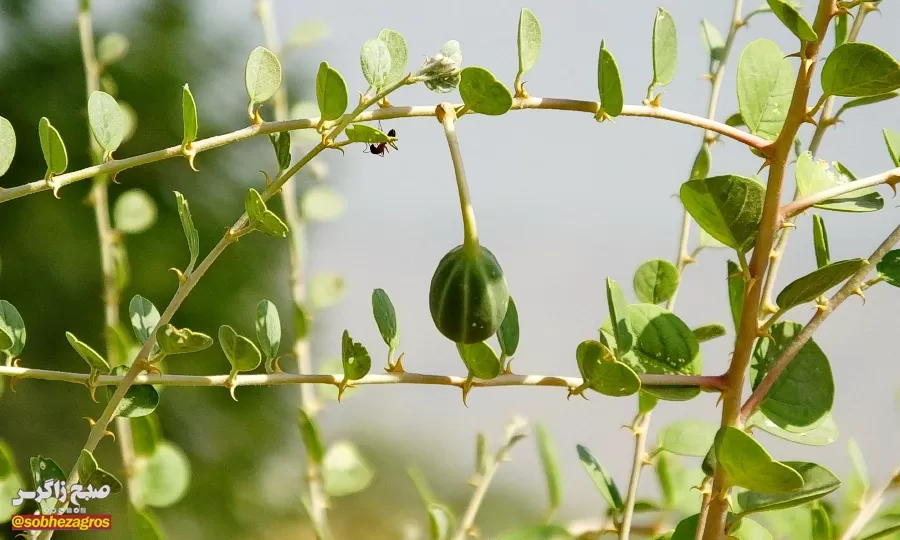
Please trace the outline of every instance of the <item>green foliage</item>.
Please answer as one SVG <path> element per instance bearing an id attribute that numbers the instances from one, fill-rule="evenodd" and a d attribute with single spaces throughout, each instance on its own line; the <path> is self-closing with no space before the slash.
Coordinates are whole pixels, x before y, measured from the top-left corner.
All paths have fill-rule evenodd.
<path id="1" fill-rule="evenodd" d="M 245 204 L 245 208 L 248 216 L 251 229 L 257 230 L 273 237 L 286 237 L 288 233 L 288 228 L 281 219 L 275 213 L 268 209 L 260 194 L 256 190 L 251 188 L 248 192 Z"/>
<path id="2" fill-rule="evenodd" d="M 272 144 L 280 171 L 286 170 L 290 167 L 292 159 L 291 152 L 291 146 L 290 131 L 278 134 L 271 134 L 269 137 Z"/>
<path id="3" fill-rule="evenodd" d="M 744 491 L 738 495 L 737 499 L 741 509 L 741 515 L 746 515 L 756 512 L 762 512 L 791 507 L 801 505 L 822 497 L 838 489 L 841 484 L 840 480 L 826 468 L 813 463 L 787 461 L 782 463 L 793 469 L 803 477 L 803 484 L 801 488 L 786 494 L 769 494 L 752 491 Z"/>
<path id="4" fill-rule="evenodd" d="M 56 128 L 52 126 L 46 117 L 41 117 L 39 124 L 39 133 L 40 143 L 49 174 L 60 174 L 64 172 L 68 166 L 68 157 L 66 148 L 60 135 Z"/>
<path id="5" fill-rule="evenodd" d="M 382 289 L 375 289 L 372 294 L 372 302 L 373 316 L 383 340 L 388 347 L 393 350 L 399 346 L 399 329 L 393 304 L 386 292 Z"/>
<path id="6" fill-rule="evenodd" d="M 692 331 L 698 342 L 705 342 L 726 335 L 727 331 L 723 324 L 716 323 L 709 324 L 694 328 Z"/>
<path id="7" fill-rule="evenodd" d="M 140 490 L 140 497 L 144 505 L 159 508 L 164 508 L 172 506 L 184 497 L 190 484 L 191 476 L 191 469 L 189 461 L 183 451 L 171 442 L 161 441 L 154 452 L 150 457 L 141 459 L 135 481 Z"/>
<path id="8" fill-rule="evenodd" d="M 840 163 L 835 162 L 833 170 L 823 161 L 814 161 L 809 152 L 805 152 L 798 157 L 795 172 L 798 192 L 801 197 L 808 196 L 856 179 L 854 175 Z M 846 212 L 870 212 L 882 209 L 884 205 L 882 197 L 872 188 L 864 188 L 835 199 L 831 199 L 814 206 L 821 209 Z"/>
<path id="9" fill-rule="evenodd" d="M 668 452 L 684 456 L 699 457 L 704 457 L 712 446 L 718 429 L 714 424 L 702 421 L 682 420 L 668 425 L 658 435 L 658 446 Z"/>
<path id="10" fill-rule="evenodd" d="M 890 54 L 871 44 L 854 42 L 848 42 L 837 47 L 827 58 L 821 72 L 821 84 L 823 92 L 827 95 L 850 97 L 861 97 L 874 96 L 900 89 L 900 65 Z"/>
<path id="11" fill-rule="evenodd" d="M 336 120 L 342 116 L 347 109 L 348 103 L 347 87 L 341 74 L 326 62 L 321 62 L 316 78 L 316 94 L 318 106 L 323 120 Z"/>
<path id="12" fill-rule="evenodd" d="M 457 343 L 456 346 L 460 357 L 471 375 L 480 379 L 488 380 L 496 377 L 500 374 L 502 367 L 500 360 L 496 353 L 491 346 L 484 342 L 478 342 L 471 344 Z"/>
<path id="13" fill-rule="evenodd" d="M 737 94 L 741 117 L 750 132 L 773 141 L 780 132 L 788 112 L 795 80 L 795 69 L 775 42 L 765 39 L 758 39 L 748 44 L 742 53 L 738 64 L 737 81 Z"/>
<path id="14" fill-rule="evenodd" d="M 190 258 L 189 264 L 184 273 L 189 275 L 196 263 L 199 253 L 199 236 L 198 232 L 194 226 L 188 202 L 182 194 L 176 191 L 175 194 L 178 208 L 178 212 L 189 248 Z"/>
<path id="15" fill-rule="evenodd" d="M 232 375 L 240 371 L 250 371 L 257 368 L 261 362 L 261 355 L 259 350 L 251 340 L 241 335 L 237 334 L 231 326 L 227 325 L 223 325 L 219 328 L 218 335 L 218 341 L 225 355 L 232 367 Z"/>
<path id="16" fill-rule="evenodd" d="M 315 222 L 329 222 L 337 219 L 344 213 L 344 200 L 338 192 L 327 186 L 322 185 L 311 187 L 303 192 L 300 203 L 301 214 L 305 219 Z"/>
<path id="17" fill-rule="evenodd" d="M 876 269 L 882 276 L 885 282 L 900 288 L 900 249 L 889 251 L 882 260 L 876 265 Z M 3 320 L 0 320 L 1 325 Z"/>
<path id="18" fill-rule="evenodd" d="M 508 302 L 506 314 L 497 332 L 497 336 L 502 352 L 505 356 L 510 357 L 514 355 L 518 347 L 520 336 L 519 320 L 517 307 L 511 295 Z"/>
<path id="19" fill-rule="evenodd" d="M 851 259 L 828 264 L 810 273 L 795 280 L 786 286 L 777 296 L 776 301 L 781 309 L 786 310 L 804 303 L 812 301 L 832 288 L 843 282 L 860 270 L 868 263 L 865 259 Z"/>
<path id="20" fill-rule="evenodd" d="M 399 32 L 385 28 L 379 34 L 378 39 L 385 43 L 389 52 L 391 61 L 390 69 L 382 86 L 393 84 L 400 80 L 405 76 L 408 59 L 408 50 L 406 42 L 404 38 Z"/>
<path id="21" fill-rule="evenodd" d="M 482 114 L 495 116 L 505 114 L 513 105 L 513 96 L 503 83 L 497 80 L 493 74 L 486 69 L 474 66 L 463 69 L 460 75 L 459 91 L 464 104 L 473 111 Z"/>
<path id="22" fill-rule="evenodd" d="M 658 8 L 654 21 L 652 37 L 653 67 L 654 75 L 652 85 L 667 86 L 673 81 L 677 67 L 678 47 L 676 27 L 672 17 L 664 8 Z"/>
<path id="23" fill-rule="evenodd" d="M 759 428 L 774 436 L 794 443 L 815 446 L 823 446 L 828 445 L 836 441 L 839 435 L 839 430 L 830 413 L 826 414 L 819 420 L 808 426 L 796 426 L 786 425 L 782 427 L 766 417 L 764 413 L 758 411 L 748 420 L 748 425 Z"/>
<path id="24" fill-rule="evenodd" d="M 5 300 L 0 300 L 0 329 L 10 340 L 10 345 L 1 349 L 8 357 L 17 357 L 23 350 L 25 345 L 27 334 L 25 324 L 18 310 L 12 304 Z"/>
<path id="25" fill-rule="evenodd" d="M 53 459 L 38 455 L 29 459 L 32 480 L 34 488 L 44 487 L 47 482 L 66 482 L 66 475 Z M 52 497 L 42 499 L 39 503 L 40 510 L 42 514 L 48 514 L 56 505 L 57 499 Z"/>
<path id="26" fill-rule="evenodd" d="M 183 121 L 184 133 L 182 146 L 186 146 L 193 142 L 197 138 L 199 127 L 197 109 L 195 101 L 187 83 L 183 86 L 182 99 Z"/>
<path id="27" fill-rule="evenodd" d="M 611 117 L 615 117 L 621 114 L 624 104 L 624 93 L 620 74 L 618 66 L 613 56 L 606 47 L 605 41 L 601 41 L 598 63 L 598 70 L 597 74 L 598 82 L 598 87 L 601 107 L 598 115 L 601 119 L 603 113 Z"/>
<path id="28" fill-rule="evenodd" d="M 111 368 L 109 364 L 102 356 L 89 346 L 79 340 L 71 333 L 67 332 L 66 337 L 69 343 L 78 354 L 90 366 L 92 373 L 96 372 L 105 374 L 110 372 Z"/>
<path id="29" fill-rule="evenodd" d="M 818 40 L 818 36 L 812 26 L 807 22 L 796 8 L 789 3 L 782 0 L 767 0 L 769 7 L 779 20 L 798 38 L 802 41 L 810 42 L 814 42 Z"/>
<path id="30" fill-rule="evenodd" d="M 886 128 L 883 131 L 885 142 L 893 163 L 898 167 L 900 167 L 900 133 Z"/>
<path id="31" fill-rule="evenodd" d="M 820 269 L 830 264 L 830 249 L 827 232 L 823 218 L 817 214 L 813 214 L 813 230 L 814 248 L 817 266 Z"/>
<path id="32" fill-rule="evenodd" d="M 548 515 L 553 515 L 560 506 L 562 499 L 561 471 L 559 454 L 546 427 L 542 424 L 537 424 L 536 429 L 538 451 L 547 486 L 548 498 Z"/>
<path id="33" fill-rule="evenodd" d="M 157 220 L 157 206 L 153 199 L 145 191 L 138 189 L 130 189 L 117 198 L 113 208 L 113 221 L 117 230 L 129 234 L 136 234 L 147 231 Z"/>
<path id="34" fill-rule="evenodd" d="M 516 78 L 517 93 L 521 82 L 521 77 L 535 67 L 541 48 L 542 34 L 540 25 L 538 20 L 532 11 L 526 8 L 522 8 L 520 12 L 517 37 L 518 55 L 518 72 Z"/>
<path id="35" fill-rule="evenodd" d="M 642 264 L 635 273 L 633 283 L 635 294 L 641 302 L 654 304 L 658 304 L 666 301 L 674 295 L 677 290 L 679 282 L 679 273 L 675 266 L 668 261 L 661 259 L 655 259 Z"/>
<path id="36" fill-rule="evenodd" d="M 0 117 L 0 177 L 6 173 L 10 166 L 16 151 L 16 137 L 12 125 L 6 118 Z"/>
<path id="37" fill-rule="evenodd" d="M 624 504 L 617 486 L 612 478 L 606 470 L 596 459 L 587 448 L 581 445 L 577 445 L 576 449 L 580 460 L 585 469 L 599 491 L 610 507 L 620 510 L 623 508 Z"/>
<path id="38" fill-rule="evenodd" d="M 115 98 L 102 91 L 93 91 L 89 97 L 88 104 L 88 116 L 91 131 L 96 141 L 107 155 L 115 151 L 121 143 L 125 134 L 125 117 Z"/>
<path id="39" fill-rule="evenodd" d="M 157 342 L 162 352 L 167 355 L 193 353 L 202 351 L 212 346 L 214 340 L 209 336 L 199 332 L 195 332 L 189 329 L 179 329 L 170 324 L 168 324 L 159 329 L 156 334 Z"/>
<path id="40" fill-rule="evenodd" d="M 278 351 L 281 343 L 282 335 L 282 328 L 280 318 L 276 306 L 270 300 L 261 300 L 256 307 L 255 330 L 263 354 L 268 362 L 278 356 Z"/>
<path id="41" fill-rule="evenodd" d="M 607 277 L 606 282 L 606 290 L 609 314 L 613 336 L 615 340 L 614 350 L 619 357 L 628 352 L 632 348 L 635 338 L 635 334 L 632 329 L 629 317 L 629 308 L 622 289 L 613 279 Z"/>
<path id="42" fill-rule="evenodd" d="M 774 460 L 762 446 L 750 436 L 739 429 L 728 426 L 720 429 L 715 440 L 715 454 L 717 462 L 723 469 L 733 485 L 766 494 L 780 494 L 793 492 L 803 487 L 804 483 L 802 475 L 786 464 Z"/>
<path id="43" fill-rule="evenodd" d="M 276 54 L 262 46 L 255 48 L 249 55 L 245 68 L 245 86 L 251 105 L 266 102 L 274 96 L 281 84 L 282 76 L 282 68 Z"/>
<path id="44" fill-rule="evenodd" d="M 594 390 L 602 394 L 615 397 L 619 397 L 635 394 L 641 387 L 641 380 L 631 367 L 615 359 L 612 352 L 601 342 L 590 340 L 580 343 L 576 350 L 576 359 L 579 371 L 584 381 L 583 386 Z M 579 388 L 571 393 L 580 393 Z"/>
<path id="45" fill-rule="evenodd" d="M 371 357 L 365 347 L 361 344 L 352 340 L 347 330 L 344 330 L 342 337 L 341 355 L 344 374 L 344 381 L 361 379 L 368 373 L 371 368 Z"/>
<path id="46" fill-rule="evenodd" d="M 375 475 L 374 470 L 355 445 L 347 441 L 337 441 L 328 448 L 322 460 L 322 470 L 325 492 L 332 497 L 340 497 L 360 492 L 367 488 L 373 482 Z"/>
<path id="47" fill-rule="evenodd" d="M 682 185 L 680 196 L 685 208 L 703 229 L 720 242 L 742 253 L 749 251 L 754 245 L 762 214 L 765 188 L 753 179 L 734 175 L 727 175 L 689 181 Z"/>
<path id="48" fill-rule="evenodd" d="M 367 40 L 363 45 L 360 54 L 360 62 L 362 71 L 366 80 L 372 87 L 377 88 L 383 87 L 391 70 L 391 57 L 390 52 L 386 43 L 379 38 Z"/>
<path id="49" fill-rule="evenodd" d="M 136 337 L 142 345 L 150 338 L 152 332 L 159 322 L 160 316 L 158 311 L 151 301 L 139 295 L 135 295 L 131 300 L 129 304 L 129 311 L 132 328 Z"/>
<path id="50" fill-rule="evenodd" d="M 314 418 L 301 409 L 298 414 L 298 421 L 302 440 L 309 460 L 316 464 L 321 464 L 323 460 L 325 451 L 319 434 L 318 427 Z"/>

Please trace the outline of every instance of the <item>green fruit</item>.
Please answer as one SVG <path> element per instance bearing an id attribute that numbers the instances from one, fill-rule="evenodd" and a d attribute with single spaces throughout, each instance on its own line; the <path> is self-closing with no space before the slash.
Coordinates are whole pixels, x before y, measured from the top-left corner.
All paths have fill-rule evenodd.
<path id="1" fill-rule="evenodd" d="M 484 341 L 495 333 L 505 317 L 509 298 L 507 284 L 501 268 L 495 256 L 487 249 L 480 246 L 474 256 L 467 254 L 462 246 L 458 246 L 445 255 L 438 265 L 431 282 L 429 299 L 432 318 L 438 330 L 446 337 L 456 343 L 472 344 Z"/>

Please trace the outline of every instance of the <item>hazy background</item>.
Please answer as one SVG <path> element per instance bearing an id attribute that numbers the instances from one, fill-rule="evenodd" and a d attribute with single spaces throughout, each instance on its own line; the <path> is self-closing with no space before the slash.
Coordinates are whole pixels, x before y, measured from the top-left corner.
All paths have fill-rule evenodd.
<path id="1" fill-rule="evenodd" d="M 573 352 L 580 341 L 593 338 L 607 311 L 602 280 L 608 276 L 629 287 L 634 269 L 646 259 L 675 256 L 682 208 L 675 197 L 701 143 L 700 130 L 659 120 L 624 118 L 600 125 L 587 114 L 517 110 L 499 118 L 466 116 L 458 127 L 481 239 L 500 259 L 519 310 L 522 338 L 513 366 L 516 373 L 578 375 Z M 319 416 L 325 439 L 349 438 L 361 445 L 378 470 L 376 482 L 366 493 L 335 501 L 334 519 L 345 527 L 364 526 L 366 537 L 398 538 L 404 521 L 425 523 L 425 515 L 402 468 L 410 461 L 421 465 L 441 497 L 463 512 L 477 431 L 486 431 L 493 447 L 500 442 L 504 423 L 516 413 L 547 424 L 563 458 L 564 520 L 597 515 L 605 505 L 576 458 L 575 444 L 589 446 L 625 489 L 633 448 L 626 425 L 636 412 L 636 398 L 566 399 L 563 389 L 474 389 L 464 408 L 458 390 L 447 387 L 367 387 Z M 319 317 L 314 344 L 315 362 L 338 356 L 343 328 L 369 347 L 379 372 L 386 352 L 371 316 L 370 293 L 377 286 L 389 292 L 398 312 L 405 368 L 414 372 L 464 374 L 456 349 L 432 327 L 426 295 L 434 267 L 445 252 L 460 243 L 462 230 L 453 175 L 442 131 L 433 118 L 385 122 L 398 131 L 400 150 L 380 160 L 355 148 L 323 156 L 329 182 L 345 195 L 346 213 L 335 223 L 310 226 L 308 271 L 341 273 L 349 283 L 345 300 Z M 180 504 L 157 512 L 171 538 L 299 537 L 302 452 L 295 423 L 298 388 L 240 388 L 236 404 L 223 389 L 168 389 L 158 410 L 165 436 L 185 449 L 193 466 L 192 489 Z M 189 82 L 199 108 L 202 138 L 246 126 L 243 72 L 246 55 L 263 40 L 251 1 L 203 2 L 94 0 L 95 32 L 120 31 L 132 41 L 128 57 L 111 68 L 121 98 L 136 108 L 137 134 L 116 153 L 121 158 L 176 144 L 181 140 L 181 85 Z M 60 202 L 47 192 L 0 206 L 0 296 L 18 307 L 29 329 L 22 365 L 84 371 L 84 365 L 64 341 L 66 329 L 102 349 L 99 257 L 92 210 L 84 203 L 89 181 L 62 189 Z M 726 34 L 732 2 L 557 2 L 533 0 L 527 5 L 542 21 L 543 47 L 536 68 L 524 78 L 532 96 L 596 99 L 596 58 L 601 38 L 619 61 L 628 103 L 639 103 L 652 76 L 650 33 L 657 3 L 670 11 L 678 25 L 679 61 L 676 79 L 663 94 L 663 106 L 704 116 L 708 101 L 707 54 L 700 37 L 700 18 L 706 17 Z M 322 59 L 343 73 L 352 96 L 367 86 L 359 70 L 359 47 L 386 26 L 405 34 L 412 70 L 450 38 L 461 42 L 464 65 L 486 66 L 510 87 L 515 76 L 518 2 L 295 2 L 274 0 L 282 39 L 302 20 L 324 20 L 330 33 L 320 44 L 293 54 L 283 60 L 291 102 L 314 98 L 312 77 Z M 68 143 L 71 171 L 88 164 L 83 75 L 75 25 L 77 1 L 0 1 L 0 112 L 16 129 L 19 150 L 2 187 L 38 180 L 44 171 L 35 125 L 47 115 Z M 789 445 L 764 434 L 760 438 L 779 460 L 802 458 L 847 472 L 847 437 L 858 439 L 877 485 L 898 465 L 896 320 L 900 290 L 883 284 L 867 292 L 867 303 L 850 298 L 815 338 L 832 362 L 837 391 L 834 416 L 842 432 L 838 443 L 820 448 Z M 159 204 L 159 222 L 146 233 L 126 238 L 133 275 L 122 302 L 139 293 L 164 308 L 176 286 L 168 267 L 185 265 L 187 254 L 171 191 L 182 191 L 191 203 L 204 254 L 241 212 L 247 184 L 261 184 L 259 169 L 274 170 L 269 141 L 261 138 L 199 155 L 195 174 L 179 159 L 124 172 L 111 188 L 112 197 L 130 187 L 146 189 Z M 253 234 L 223 255 L 192 294 L 173 322 L 213 335 L 221 323 L 252 336 L 253 306 L 270 297 L 288 323 L 287 242 Z M 15 451 L 21 471 L 37 453 L 53 457 L 67 470 L 88 434 L 84 415 L 100 415 L 82 387 L 63 383 L 24 381 L 0 400 L 0 435 Z M 718 321 L 728 324 L 729 336 L 704 345 L 705 374 L 724 371 L 733 339 L 725 285 L 726 250 L 706 250 L 684 275 L 676 312 L 691 326 Z M 850 111 L 826 136 L 818 157 L 841 161 L 861 178 L 891 167 L 880 129 L 900 130 L 897 100 Z M 532 438 L 514 449 L 512 462 L 502 466 L 479 520 L 488 532 L 538 519 L 547 498 Z M 865 215 L 825 212 L 833 259 L 866 257 L 899 221 L 889 190 L 882 188 L 886 209 Z M 747 43 L 762 36 L 775 40 L 786 53 L 794 52 L 797 40 L 771 15 L 761 15 L 738 34 L 716 116 L 721 121 L 738 109 L 734 84 L 738 55 Z M 800 219 L 778 279 L 781 286 L 815 268 L 809 215 Z M 900 58 L 900 10 L 889 2 L 867 19 L 861 36 Z M 711 174 L 755 174 L 760 160 L 736 142 L 714 145 Z M 675 418 L 719 419 L 714 396 L 704 395 L 688 403 L 663 403 L 652 418 L 653 432 Z M 225 373 L 228 365 L 217 346 L 201 355 L 167 363 L 171 373 Z M 395 105 L 428 105 L 460 98 L 414 87 L 390 96 Z M 97 453 L 101 462 L 118 460 L 118 447 L 105 439 Z M 814 310 L 802 306 L 786 318 L 806 323 Z M 656 493 L 655 479 L 648 469 L 640 491 Z M 813 128 L 805 125 L 800 135 L 807 145 Z M 104 502 L 115 515 L 124 501 Z"/>

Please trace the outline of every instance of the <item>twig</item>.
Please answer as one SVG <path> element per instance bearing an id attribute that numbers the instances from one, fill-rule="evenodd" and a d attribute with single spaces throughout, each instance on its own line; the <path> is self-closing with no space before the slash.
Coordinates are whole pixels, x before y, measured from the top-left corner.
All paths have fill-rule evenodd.
<path id="1" fill-rule="evenodd" d="M 295 384 L 320 384 L 339 385 L 343 380 L 343 374 L 295 374 L 282 372 L 278 373 L 243 374 L 232 377 L 231 386 L 277 386 Z M 462 376 L 400 372 L 402 373 L 369 374 L 362 378 L 351 382 L 348 386 L 402 384 L 413 385 L 436 385 L 461 387 L 468 377 Z M 492 379 L 486 380 L 474 378 L 472 387 L 552 387 L 575 388 L 583 384 L 583 379 L 577 377 L 538 375 L 502 374 Z M 146 384 L 183 387 L 225 387 L 230 375 L 179 375 L 157 373 L 136 375 L 131 384 Z M 709 391 L 720 391 L 725 385 L 724 376 L 701 376 L 641 374 L 640 379 L 643 386 L 684 386 L 699 387 Z M 0 365 L 0 375 L 18 379 L 27 379 L 65 382 L 86 385 L 89 380 L 89 374 Z M 113 375 L 100 375 L 94 382 L 95 386 L 119 385 L 127 376 Z"/>
<path id="2" fill-rule="evenodd" d="M 289 230 L 290 256 L 290 280 L 293 304 L 301 307 L 306 301 L 306 289 L 304 279 L 305 233 L 306 227 L 298 209 L 296 183 L 293 178 L 286 181 L 281 191 L 285 220 Z M 327 514 L 328 502 L 319 465 L 307 456 L 306 463 L 310 517 L 324 540 L 331 537 Z M 257 0 L 257 14 L 262 25 L 266 46 L 277 54 L 281 47 L 270 0 Z M 309 341 L 306 337 L 296 336 L 292 348 L 297 364 L 298 371 L 302 373 L 312 372 Z M 276 121 L 285 121 L 288 117 L 287 93 L 285 85 L 281 85 L 273 98 Z M 310 416 L 315 415 L 319 407 L 313 388 L 308 385 L 300 385 L 301 406 Z"/>
<path id="3" fill-rule="evenodd" d="M 744 24 L 741 18 L 743 0 L 734 0 L 732 15 L 732 19 L 721 57 L 711 80 L 711 87 L 706 118 L 714 122 L 720 92 L 725 71 L 725 67 L 738 31 Z M 687 251 L 691 225 L 691 216 L 684 208 L 682 220 L 682 226 L 676 263 L 676 268 L 680 276 L 687 265 L 693 262 L 693 256 Z M 705 130 L 703 135 L 701 152 L 703 148 L 708 150 L 713 139 L 711 130 Z M 666 304 L 666 310 L 674 310 L 678 290 L 677 288 Z M 710 62 L 710 71 L 713 66 Z"/>
<path id="4" fill-rule="evenodd" d="M 629 540 L 638 488 L 641 472 L 647 461 L 646 440 L 651 413 L 647 412 L 637 415 L 631 427 L 635 437 L 635 444 L 632 469 L 626 499 L 624 503 L 624 511 L 621 526 L 619 532 L 619 540 Z"/>
<path id="5" fill-rule="evenodd" d="M 91 193 L 91 199 L 94 208 L 100 248 L 105 325 L 105 341 L 107 356 L 114 365 L 119 365 L 126 360 L 115 355 L 109 332 L 119 325 L 119 290 L 117 282 L 114 252 L 116 240 L 111 223 L 109 210 L 108 179 L 107 175 L 98 175 L 94 180 Z M 99 89 L 99 73 L 100 69 L 96 56 L 91 12 L 89 3 L 82 2 L 77 20 L 81 50 L 84 67 L 87 98 L 95 91 Z M 140 505 L 140 490 L 135 473 L 135 455 L 130 420 L 122 417 L 116 419 L 117 442 L 120 448 L 122 462 L 129 498 L 136 505 Z M 92 165 L 101 164 L 101 150 L 88 125 L 88 135 Z"/>
<path id="6" fill-rule="evenodd" d="M 759 229 L 749 267 L 749 279 L 746 283 L 743 306 L 738 327 L 734 352 L 727 372 L 728 388 L 722 394 L 722 409 L 721 426 L 735 426 L 740 420 L 741 400 L 746 374 L 758 332 L 758 314 L 762 298 L 762 281 L 766 272 L 777 229 L 777 221 L 787 162 L 791 154 L 794 140 L 807 115 L 807 106 L 815 64 L 830 22 L 837 11 L 836 0 L 820 0 L 814 22 L 814 28 L 819 38 L 816 42 L 803 42 L 800 53 L 800 63 L 791 101 L 782 130 L 773 145 L 767 187 Z M 719 540 L 724 532 L 729 503 L 730 487 L 722 466 L 716 466 L 708 515 L 704 533 L 704 540 Z"/>
<path id="7" fill-rule="evenodd" d="M 851 296 L 858 293 L 868 274 L 872 272 L 877 264 L 900 240 L 900 226 L 898 226 L 878 247 L 867 260 L 867 264 L 855 274 L 845 284 L 825 305 L 821 306 L 806 326 L 798 333 L 779 358 L 770 368 L 763 379 L 742 407 L 741 414 L 741 420 L 745 422 L 761 403 L 777 379 L 812 336 L 816 330 L 834 311 L 838 306 Z"/>
<path id="8" fill-rule="evenodd" d="M 626 105 L 620 116 L 654 118 L 689 125 L 718 133 L 760 150 L 766 148 L 770 142 L 740 129 L 693 115 L 660 107 Z M 177 157 L 184 157 L 181 144 L 168 148 L 128 158 L 112 160 L 100 165 L 54 176 L 53 185 L 61 187 L 101 174 L 112 174 L 135 167 Z M 320 123 L 320 117 L 255 124 L 229 133 L 194 141 L 191 147 L 199 153 L 262 135 L 294 130 L 315 128 Z M 355 115 L 351 112 L 338 120 L 324 123 L 326 129 L 345 123 L 434 116 L 435 106 L 411 106 L 407 107 L 387 107 Z M 596 114 L 599 109 L 599 102 L 577 100 L 532 97 L 528 98 L 515 98 L 513 110 L 530 109 L 565 110 Z M 27 184 L 0 190 L 0 203 L 51 189 L 43 178 Z"/>
<path id="9" fill-rule="evenodd" d="M 900 182 L 900 167 L 898 167 L 875 175 L 836 186 L 793 201 L 783 206 L 780 211 L 782 221 L 796 216 L 810 208 L 825 201 L 859 190 L 884 184 L 895 185 Z"/>

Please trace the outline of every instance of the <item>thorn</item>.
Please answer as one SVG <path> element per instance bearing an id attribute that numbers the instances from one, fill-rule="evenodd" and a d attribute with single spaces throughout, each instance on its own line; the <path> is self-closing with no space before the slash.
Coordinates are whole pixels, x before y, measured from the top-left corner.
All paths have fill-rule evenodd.
<path id="1" fill-rule="evenodd" d="M 267 189 L 271 183 L 271 179 L 269 175 L 264 171 L 262 170 L 257 171 L 259 172 L 264 176 L 264 180 L 265 188 Z"/>
<path id="2" fill-rule="evenodd" d="M 465 407 L 468 408 L 467 401 L 467 397 L 471 389 L 473 384 L 473 380 L 471 374 L 463 384 L 461 388 L 462 388 L 462 399 Z"/>
<path id="3" fill-rule="evenodd" d="M 254 111 L 254 115 L 252 119 L 252 124 L 255 125 L 259 125 L 264 123 L 264 121 L 261 117 L 259 113 L 259 108 L 258 108 Z"/>
<path id="4" fill-rule="evenodd" d="M 56 183 L 51 180 L 53 179 L 48 178 L 46 182 L 51 189 L 52 187 L 53 196 L 57 199 L 61 199 L 61 198 L 58 194 L 58 193 L 62 186 L 57 185 Z"/>
<path id="5" fill-rule="evenodd" d="M 825 312 L 828 308 L 829 310 L 829 303 L 830 302 L 827 301 L 823 302 L 816 302 L 816 308 L 817 312 Z"/>
<path id="6" fill-rule="evenodd" d="M 338 385 L 338 395 L 337 400 L 339 404 L 342 404 L 342 397 L 346 389 L 351 386 L 350 381 L 343 379 Z"/>
<path id="7" fill-rule="evenodd" d="M 594 117 L 596 121 L 601 123 L 608 120 L 612 123 L 616 123 L 615 122 L 612 117 L 608 115 L 602 107 L 601 107 L 595 115 Z"/>
<path id="8" fill-rule="evenodd" d="M 724 399 L 724 392 L 722 393 L 720 393 L 718 399 L 717 397 L 716 406 L 717 407 L 722 404 L 722 403 Z"/>
<path id="9" fill-rule="evenodd" d="M 92 384 L 92 381 L 89 381 L 86 385 L 89 391 L 90 397 L 93 402 L 98 403 L 99 403 L 96 398 L 95 395 L 96 390 L 96 386 Z"/>
<path id="10" fill-rule="evenodd" d="M 585 390 L 589 388 L 589 384 L 587 382 L 583 382 L 583 383 L 575 388 L 569 387 L 568 393 L 566 399 L 569 400 L 573 396 L 579 396 L 588 401 L 588 398 L 584 394 Z"/>
<path id="11" fill-rule="evenodd" d="M 787 221 L 785 221 L 780 225 L 780 229 L 788 229 L 792 228 L 796 229 L 797 227 L 795 223 Z"/>
<path id="12" fill-rule="evenodd" d="M 274 373 L 283 373 L 283 371 L 280 367 L 279 362 L 281 357 L 279 356 L 280 357 L 275 357 L 272 361 L 272 368 Z"/>
<path id="13" fill-rule="evenodd" d="M 794 57 L 797 58 L 801 58 L 802 56 L 802 51 L 798 51 L 798 52 L 787 55 L 784 57 L 785 59 Z"/>
<path id="14" fill-rule="evenodd" d="M 169 270 L 175 272 L 179 283 L 179 285 L 183 285 L 186 281 L 186 276 L 177 268 L 170 268 Z"/>
<path id="15" fill-rule="evenodd" d="M 236 402 L 238 401 L 235 395 L 236 385 L 229 383 L 228 386 L 229 392 L 232 399 Z"/>
<path id="16" fill-rule="evenodd" d="M 109 436 L 113 441 L 116 441 L 116 437 L 114 433 L 112 431 L 108 430 L 104 430 L 104 431 L 101 437 Z"/>
<path id="17" fill-rule="evenodd" d="M 9 377 L 9 387 L 10 391 L 15 392 L 15 387 L 18 382 L 21 379 L 17 377 Z M 19 366 L 15 366 L 15 362 L 14 364 L 15 368 Z"/>
<path id="18" fill-rule="evenodd" d="M 768 329 L 762 330 L 764 329 L 759 329 L 757 332 L 757 336 L 761 338 L 770 339 L 774 341 L 774 337 Z"/>
<path id="19" fill-rule="evenodd" d="M 392 107 L 392 105 L 389 101 L 387 97 L 384 97 L 378 104 L 380 108 L 387 108 Z"/>
<path id="20" fill-rule="evenodd" d="M 91 428 L 94 428 L 93 427 L 96 423 L 92 418 L 88 417 L 82 417 L 83 419 L 88 421 L 90 429 Z"/>
<path id="21" fill-rule="evenodd" d="M 650 102 L 649 104 L 651 107 L 655 107 L 657 108 L 661 106 L 661 97 L 663 93 L 664 92 L 661 92 L 655 96 Z"/>
<path id="22" fill-rule="evenodd" d="M 359 95 L 358 104 L 360 106 L 362 106 L 365 101 L 365 97 L 363 93 L 359 91 L 357 91 L 358 95 Z"/>
<path id="23" fill-rule="evenodd" d="M 120 184 L 117 180 L 117 178 L 119 174 L 120 171 L 116 171 L 116 172 L 111 173 L 110 177 L 110 181 L 118 185 L 120 185 Z"/>
<path id="24" fill-rule="evenodd" d="M 807 112 L 803 120 L 804 123 L 808 123 L 814 125 L 812 126 L 818 127 L 819 125 L 815 118 L 808 112 Z"/>
<path id="25" fill-rule="evenodd" d="M 702 78 L 708 81 L 714 81 L 714 75 L 709 73 L 704 73 L 706 74 L 702 74 L 701 77 Z"/>
<path id="26" fill-rule="evenodd" d="M 405 373 L 402 363 L 403 358 L 405 353 L 401 353 L 401 354 L 398 358 L 393 364 L 386 367 L 385 371 L 389 373 Z"/>
<path id="27" fill-rule="evenodd" d="M 764 170 L 764 169 L 772 164 L 772 160 L 771 159 L 767 157 L 757 172 L 757 174 L 758 174 Z"/>
<path id="28" fill-rule="evenodd" d="M 137 361 L 141 367 L 141 371 L 145 372 L 149 375 L 154 373 L 159 375 L 163 375 L 162 374 L 161 370 L 156 366 L 152 364 L 145 359 L 141 359 Z"/>
<path id="29" fill-rule="evenodd" d="M 519 84 L 519 88 L 516 89 L 515 97 L 517 98 L 526 99 L 530 97 L 525 87 L 525 80 Z"/>
<path id="30" fill-rule="evenodd" d="M 511 365 L 513 358 L 509 358 L 507 361 L 506 365 L 503 370 L 503 374 L 510 375 L 514 374 L 513 373 L 511 367 Z"/>
<path id="31" fill-rule="evenodd" d="M 866 299 L 861 288 L 862 287 L 858 287 L 853 291 L 850 294 L 858 296 L 862 299 L 863 303 L 864 306 L 866 302 Z"/>

